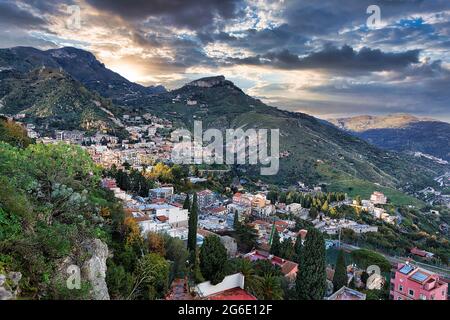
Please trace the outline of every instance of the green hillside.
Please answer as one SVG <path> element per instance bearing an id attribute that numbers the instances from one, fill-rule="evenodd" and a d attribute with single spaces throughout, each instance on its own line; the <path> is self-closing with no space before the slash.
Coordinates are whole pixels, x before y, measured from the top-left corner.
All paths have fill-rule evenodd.
<path id="1" fill-rule="evenodd" d="M 289 112 L 265 105 L 261 101 L 248 96 L 231 82 L 222 77 L 212 77 L 195 81 L 179 89 L 153 97 L 142 102 L 143 109 L 172 119 L 181 126 L 192 128 L 193 120 L 202 120 L 204 129 L 210 127 L 222 129 L 242 127 L 247 128 L 280 128 L 280 152 L 286 151 L 290 154 L 280 160 L 280 173 L 275 176 L 257 177 L 276 183 L 290 183 L 301 181 L 311 184 L 324 183 L 331 183 L 337 178 L 346 180 L 355 178 L 393 188 L 414 189 L 432 183 L 430 179 L 444 168 L 430 162 L 391 152 L 381 150 L 358 138 L 352 136 L 331 125 L 305 114 Z M 257 176 L 260 169 L 246 167 L 246 175 Z M 337 171 L 339 175 L 317 169 L 319 165 L 325 165 L 329 171 Z M 196 101 L 196 105 L 188 105 L 187 100 Z"/>
<path id="2" fill-rule="evenodd" d="M 38 123 L 40 128 L 72 130 L 73 129 L 111 131 L 119 129 L 106 111 L 118 111 L 117 107 L 113 106 L 109 101 L 90 91 L 62 71 L 48 68 L 40 68 L 27 73 L 5 70 L 0 73 L 0 113 L 12 115 L 19 114 L 25 114 L 28 121 Z"/>

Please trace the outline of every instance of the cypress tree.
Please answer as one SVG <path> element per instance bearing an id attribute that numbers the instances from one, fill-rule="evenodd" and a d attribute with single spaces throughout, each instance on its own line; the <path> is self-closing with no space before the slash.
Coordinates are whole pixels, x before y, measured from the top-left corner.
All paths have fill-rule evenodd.
<path id="1" fill-rule="evenodd" d="M 296 292 L 298 300 L 322 300 L 326 291 L 326 269 L 325 244 L 322 233 L 314 228 L 309 228 L 304 245 L 300 252 L 299 263 L 299 271 L 297 272 L 296 283 Z"/>
<path id="2" fill-rule="evenodd" d="M 189 252 L 190 251 L 194 251 L 196 248 L 197 236 L 198 214 L 197 194 L 195 192 L 193 196 L 193 201 L 189 215 L 189 219 L 188 224 L 189 224 L 188 235 L 188 243 L 187 243 Z"/>
<path id="3" fill-rule="evenodd" d="M 286 239 L 281 243 L 280 250 L 280 257 L 288 260 L 292 260 L 294 255 L 294 248 L 292 244 L 292 240 L 289 238 L 287 239 Z"/>
<path id="4" fill-rule="evenodd" d="M 345 258 L 342 250 L 339 250 L 337 258 L 336 266 L 334 275 L 333 280 L 334 291 L 336 291 L 343 287 L 347 285 L 348 281 L 347 275 L 346 268 Z"/>
<path id="5" fill-rule="evenodd" d="M 189 195 L 188 193 L 187 195 L 184 202 L 183 206 L 183 210 L 184 209 L 190 210 L 191 206 Z"/>
<path id="6" fill-rule="evenodd" d="M 300 234 L 299 234 L 296 239 L 294 246 L 294 252 L 293 261 L 297 263 L 299 263 L 300 259 L 300 257 L 302 246 L 302 242 Z"/>
<path id="7" fill-rule="evenodd" d="M 238 212 L 235 212 L 234 216 L 233 225 L 234 229 L 237 230 L 238 230 L 238 229 L 240 225 L 239 216 Z"/>
<path id="8" fill-rule="evenodd" d="M 276 229 L 275 229 L 274 233 L 270 250 L 270 253 L 276 256 L 279 256 L 281 252 L 281 247 L 280 238 L 278 233 Z"/>
<path id="9" fill-rule="evenodd" d="M 219 283 L 224 280 L 225 274 L 225 266 L 227 259 L 227 253 L 226 249 L 220 240 L 219 236 L 207 236 L 205 239 L 203 244 L 200 249 L 200 269 L 202 274 L 205 279 L 210 281 L 214 285 Z"/>

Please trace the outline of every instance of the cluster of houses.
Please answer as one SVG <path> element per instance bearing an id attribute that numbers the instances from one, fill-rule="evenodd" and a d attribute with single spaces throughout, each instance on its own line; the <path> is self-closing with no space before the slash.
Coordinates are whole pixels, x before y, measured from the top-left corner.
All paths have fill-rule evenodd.
<path id="1" fill-rule="evenodd" d="M 349 229 L 357 234 L 361 234 L 369 232 L 378 232 L 378 226 L 372 226 L 365 224 L 361 224 L 351 220 L 345 219 L 332 219 L 328 217 L 325 217 L 321 219 L 315 219 L 313 222 L 314 226 L 320 231 L 329 235 L 337 235 L 343 229 Z"/>
<path id="2" fill-rule="evenodd" d="M 53 137 L 39 137 L 34 125 L 28 124 L 26 127 L 29 137 L 38 138 L 38 141 L 46 144 L 62 142 L 79 145 L 85 148 L 95 162 L 106 168 L 111 168 L 113 165 L 120 169 L 126 163 L 136 170 L 142 170 L 150 167 L 152 163 L 159 161 L 166 162 L 171 159 L 173 144 L 168 134 L 160 134 L 159 129 L 172 130 L 172 123 L 167 120 L 159 118 L 150 114 L 146 114 L 142 116 L 136 116 L 124 115 L 121 120 L 116 119 L 123 128 L 128 132 L 129 138 L 122 140 L 115 136 L 100 132 L 90 135 L 83 131 L 73 130 L 55 130 Z"/>
<path id="3" fill-rule="evenodd" d="M 376 191 L 370 196 L 370 200 L 362 200 L 360 205 L 355 199 L 352 204 L 354 207 L 358 207 L 362 210 L 372 215 L 374 218 L 382 220 L 387 223 L 391 224 L 395 224 L 397 221 L 397 216 L 389 215 L 386 210 L 382 207 L 379 206 L 387 204 L 387 197 L 381 192 Z"/>

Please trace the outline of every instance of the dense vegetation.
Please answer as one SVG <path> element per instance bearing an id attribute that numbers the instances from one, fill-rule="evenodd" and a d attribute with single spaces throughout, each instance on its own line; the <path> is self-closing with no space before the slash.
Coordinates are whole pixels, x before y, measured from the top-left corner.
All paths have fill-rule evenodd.
<path id="1" fill-rule="evenodd" d="M 78 148 L 65 145 L 30 145 L 23 150 L 0 141 L 0 264 L 3 269 L 23 272 L 22 295 L 31 298 L 41 298 L 62 297 L 58 268 L 65 258 L 70 256 L 77 260 L 81 259 L 83 243 L 88 239 L 99 238 L 106 242 L 110 240 L 110 232 L 120 217 L 121 212 L 109 194 L 98 187 L 99 171 L 85 152 Z M 109 212 L 109 217 L 102 216 L 102 212 Z"/>

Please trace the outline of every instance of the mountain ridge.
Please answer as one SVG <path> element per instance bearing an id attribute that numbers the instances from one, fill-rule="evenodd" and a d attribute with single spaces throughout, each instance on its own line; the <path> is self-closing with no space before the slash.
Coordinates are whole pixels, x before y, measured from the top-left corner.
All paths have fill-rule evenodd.
<path id="1" fill-rule="evenodd" d="M 167 91 L 163 86 L 154 86 L 146 87 L 128 80 L 117 73 L 105 67 L 91 52 L 76 48 L 70 47 L 65 47 L 43 51 L 32 47 L 13 47 L 15 48 L 0 49 L 0 70 L 6 68 L 15 69 L 21 72 L 28 72 L 32 70 L 43 66 L 56 69 L 61 68 L 75 79 L 84 84 L 88 89 L 93 90 L 105 97 L 110 98 L 114 101 L 120 103 L 128 99 L 133 99 L 148 95 L 157 94 Z"/>
<path id="2" fill-rule="evenodd" d="M 401 115 L 373 116 L 360 116 L 345 118 L 332 119 L 328 121 L 341 129 L 369 142 L 377 147 L 392 151 L 403 152 L 422 152 L 439 158 L 448 161 L 450 160 L 450 123 L 427 118 L 421 118 L 406 114 Z"/>
<path id="3" fill-rule="evenodd" d="M 412 123 L 428 121 L 429 122 L 441 122 L 431 118 L 422 117 L 418 117 L 410 114 L 404 113 L 396 113 L 381 116 L 365 115 L 359 115 L 351 117 L 346 117 L 330 119 L 328 121 L 340 128 L 346 130 L 353 131 L 357 132 L 364 131 L 371 129 L 400 128 L 404 127 Z"/>
<path id="4" fill-rule="evenodd" d="M 138 115 L 149 112 L 158 116 L 172 120 L 178 126 L 192 128 L 194 120 L 202 120 L 204 129 L 213 128 L 224 130 L 229 128 L 280 129 L 280 171 L 277 176 L 268 176 L 263 178 L 274 183 L 290 184 L 300 181 L 313 185 L 318 183 L 333 184 L 337 179 L 349 181 L 357 179 L 393 188 L 401 188 L 407 191 L 414 185 L 427 185 L 432 178 L 441 172 L 443 166 L 437 166 L 424 159 L 419 159 L 382 150 L 331 125 L 306 114 L 290 112 L 266 105 L 260 100 L 248 95 L 222 75 L 197 79 L 177 89 L 157 94 L 140 93 L 131 97 L 118 88 L 115 93 L 114 80 L 108 77 L 104 78 L 103 85 L 112 86 L 111 93 L 107 91 L 105 96 L 118 104 L 121 110 L 117 111 L 115 104 L 108 104 L 107 109 L 117 114 L 127 112 Z M 106 68 L 90 53 L 78 53 L 80 49 L 61 48 L 44 53 L 40 50 L 30 49 L 33 54 L 24 53 L 26 60 L 19 60 L 24 50 L 15 48 L 8 51 L 0 50 L 0 67 L 4 76 L 16 73 L 21 76 L 30 75 L 31 66 L 54 65 L 57 69 L 48 68 L 63 76 L 66 72 L 77 83 L 77 78 L 73 75 L 80 59 L 84 61 L 90 61 L 91 65 L 76 73 L 81 85 L 86 87 L 86 92 L 99 92 L 89 87 L 89 79 L 101 79 Z M 47 85 L 46 90 L 34 92 L 32 99 L 48 101 L 48 97 L 59 90 L 57 84 L 52 92 Z M 241 167 L 240 175 L 258 176 L 259 167 Z M 2 79 L 3 94 L 0 98 L 3 99 L 12 90 L 5 87 L 5 79 Z M 75 98 L 73 105 L 66 108 L 76 108 L 80 101 Z M 24 98 L 18 94 L 16 103 L 23 102 Z M 16 79 L 17 86 L 28 84 Z M 30 110 L 37 117 L 40 110 Z M 108 115 L 101 115 L 102 120 L 108 120 Z M 60 124 L 64 126 L 64 115 Z M 15 110 L 9 106 L 14 111 L 28 109 L 24 108 Z M 71 92 L 64 92 L 61 97 Z M 14 50 L 19 51 L 15 56 Z M 411 175 L 415 177 L 412 182 Z"/>

